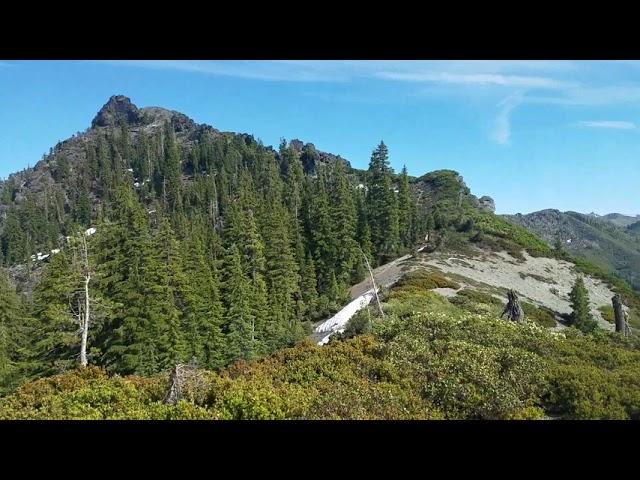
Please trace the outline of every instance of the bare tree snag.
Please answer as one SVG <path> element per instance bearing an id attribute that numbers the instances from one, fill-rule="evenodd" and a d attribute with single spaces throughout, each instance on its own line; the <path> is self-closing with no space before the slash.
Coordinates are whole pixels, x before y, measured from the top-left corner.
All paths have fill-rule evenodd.
<path id="1" fill-rule="evenodd" d="M 172 371 L 170 378 L 170 382 L 169 389 L 165 398 L 164 403 L 166 404 L 175 405 L 179 400 L 181 396 L 180 381 L 180 372 L 182 365 L 176 365 Z"/>
<path id="2" fill-rule="evenodd" d="M 517 295 L 515 291 L 509 290 L 507 294 L 508 301 L 501 315 L 501 319 L 506 314 L 508 319 L 515 322 L 519 322 L 523 321 L 524 317 L 524 313 L 521 306 Z"/>
<path id="3" fill-rule="evenodd" d="M 195 357 L 193 357 L 188 364 L 177 364 L 171 372 L 169 386 L 164 402 L 165 404 L 176 405 L 187 393 L 192 397 L 196 395 L 202 396 L 202 393 L 206 391 L 206 380 L 201 371 L 198 371 Z"/>
<path id="4" fill-rule="evenodd" d="M 368 261 L 368 259 L 360 247 L 358 247 L 364 258 L 367 268 L 369 272 L 373 290 L 376 301 L 377 306 L 379 315 L 384 318 L 384 314 L 380 300 L 378 294 L 378 289 L 375 283 L 373 272 Z"/>
<path id="5" fill-rule="evenodd" d="M 86 237 L 83 233 L 80 237 L 81 259 L 81 266 L 83 279 L 84 293 L 84 307 L 82 313 L 80 359 L 80 364 L 85 367 L 88 363 L 87 354 L 88 332 L 90 323 L 90 317 L 91 313 L 90 308 L 90 299 L 89 284 L 91 280 L 91 275 L 89 263 L 87 242 Z"/>
<path id="6" fill-rule="evenodd" d="M 621 333 L 625 336 L 629 336 L 629 328 L 626 322 L 625 315 L 623 308 L 622 302 L 619 294 L 615 294 L 612 298 L 612 302 L 613 306 L 615 321 L 615 331 Z"/>

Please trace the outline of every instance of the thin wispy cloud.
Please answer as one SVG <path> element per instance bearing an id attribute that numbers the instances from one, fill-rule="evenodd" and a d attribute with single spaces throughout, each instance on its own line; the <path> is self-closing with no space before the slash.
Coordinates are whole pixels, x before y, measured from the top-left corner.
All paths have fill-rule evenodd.
<path id="1" fill-rule="evenodd" d="M 467 84 L 509 86 L 529 88 L 566 88 L 575 84 L 546 76 L 519 75 L 518 72 L 566 72 L 576 68 L 572 62 L 525 61 L 411 61 L 383 60 L 367 61 L 325 60 L 225 61 L 144 60 L 100 61 L 113 65 L 151 69 L 180 71 L 219 76 L 230 76 L 240 78 L 275 81 L 332 82 L 344 82 L 359 78 L 373 78 L 400 81 L 415 81 L 457 84 Z"/>
<path id="2" fill-rule="evenodd" d="M 500 110 L 495 120 L 494 128 L 492 132 L 492 137 L 494 141 L 501 145 L 510 145 L 511 129 L 511 113 L 516 107 L 522 103 L 523 96 L 523 92 L 517 92 L 511 95 L 510 95 L 498 104 Z"/>
<path id="3" fill-rule="evenodd" d="M 386 101 L 392 103 L 410 100 L 415 102 L 446 98 L 453 102 L 471 101 L 485 109 L 488 115 L 496 115 L 491 106 L 499 98 L 505 98 L 494 121 L 491 138 L 501 145 L 508 145 L 511 137 L 511 114 L 518 105 L 544 105 L 556 108 L 593 107 L 640 104 L 640 62 L 566 61 L 523 60 L 415 61 L 381 60 L 368 61 L 346 60 L 206 61 L 159 60 L 149 61 L 129 61 L 99 62 L 126 67 L 150 69 L 275 82 L 297 82 L 333 84 L 355 84 L 361 81 L 373 80 L 397 85 L 401 89 Z M 343 91 L 335 89 L 327 93 L 321 88 L 317 93 L 310 89 L 304 94 L 325 96 L 327 101 L 380 102 L 376 94 L 354 88 Z M 584 127 L 630 129 L 627 124 L 614 124 L 608 126 L 580 124 Z"/>
<path id="4" fill-rule="evenodd" d="M 248 79 L 272 81 L 315 82 L 344 82 L 350 77 L 338 69 L 332 68 L 323 68 L 320 64 L 268 61 L 192 61 L 170 60 L 127 60 L 125 61 L 113 61 L 105 62 L 114 65 L 160 70 L 167 70 L 189 72 L 217 76 L 225 76 Z"/>
<path id="5" fill-rule="evenodd" d="M 607 85 L 605 86 L 579 87 L 579 88 L 568 89 L 559 96 L 527 96 L 527 103 L 550 104 L 572 106 L 601 106 L 631 104 L 640 103 L 640 87 L 632 85 Z"/>
<path id="6" fill-rule="evenodd" d="M 582 121 L 577 123 L 583 127 L 595 128 L 616 129 L 628 130 L 635 129 L 636 127 L 635 123 L 627 121 L 620 121 L 603 120 L 599 121 Z"/>
<path id="7" fill-rule="evenodd" d="M 416 73 L 392 72 L 380 72 L 377 76 L 384 79 L 415 82 L 426 82 L 447 83 L 469 85 L 493 85 L 507 87 L 538 88 L 551 88 L 555 89 L 568 88 L 576 85 L 576 84 L 545 77 L 521 76 L 513 75 L 491 74 L 453 74 L 446 72 Z"/>

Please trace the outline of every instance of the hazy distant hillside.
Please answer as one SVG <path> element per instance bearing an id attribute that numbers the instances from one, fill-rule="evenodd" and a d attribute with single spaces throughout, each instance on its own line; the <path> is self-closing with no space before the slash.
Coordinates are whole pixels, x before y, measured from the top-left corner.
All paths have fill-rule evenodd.
<path id="1" fill-rule="evenodd" d="M 523 215 L 504 215 L 508 220 L 526 228 L 539 235 L 551 245 L 560 240 L 565 248 L 572 253 L 585 258 L 617 274 L 631 283 L 635 289 L 640 289 L 640 239 L 629 230 L 615 224 L 634 217 L 627 217 L 617 214 L 611 214 L 604 217 L 598 217 L 572 212 L 562 212 L 550 209 Z M 636 227 L 637 232 L 640 227 Z"/>
<path id="2" fill-rule="evenodd" d="M 624 227 L 628 226 L 636 222 L 640 221 L 640 215 L 632 216 L 625 215 L 617 213 L 611 213 L 598 218 L 601 218 L 607 220 L 619 226 Z"/>
<path id="3" fill-rule="evenodd" d="M 640 235 L 640 221 L 639 221 L 637 222 L 636 222 L 627 226 L 627 231 L 633 235 Z"/>

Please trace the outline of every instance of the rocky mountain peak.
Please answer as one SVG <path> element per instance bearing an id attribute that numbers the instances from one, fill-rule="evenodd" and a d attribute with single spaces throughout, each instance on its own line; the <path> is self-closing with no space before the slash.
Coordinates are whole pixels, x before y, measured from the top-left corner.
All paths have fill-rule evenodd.
<path id="1" fill-rule="evenodd" d="M 489 212 L 494 213 L 495 211 L 495 202 L 492 197 L 488 196 L 483 196 L 478 199 L 478 206 L 482 209 Z"/>
<path id="2" fill-rule="evenodd" d="M 130 125 L 139 124 L 142 122 L 143 116 L 139 109 L 133 104 L 129 98 L 123 95 L 113 95 L 108 101 L 100 110 L 92 122 L 92 128 L 98 127 L 115 126 L 119 124 L 123 121 Z"/>

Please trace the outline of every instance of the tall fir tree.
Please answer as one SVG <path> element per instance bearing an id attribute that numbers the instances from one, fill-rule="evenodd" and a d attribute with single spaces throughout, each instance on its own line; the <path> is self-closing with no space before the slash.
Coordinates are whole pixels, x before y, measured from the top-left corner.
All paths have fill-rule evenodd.
<path id="1" fill-rule="evenodd" d="M 588 292 L 586 288 L 582 277 L 578 277 L 575 282 L 573 287 L 569 295 L 572 311 L 571 318 L 571 322 L 573 326 L 586 333 L 591 332 L 598 328 L 597 324 L 590 311 Z"/>
<path id="2" fill-rule="evenodd" d="M 78 360 L 80 339 L 79 334 L 80 323 L 77 316 L 79 305 L 76 293 L 80 286 L 79 279 L 67 254 L 63 251 L 51 257 L 49 263 L 43 272 L 40 280 L 35 287 L 33 295 L 34 316 L 39 326 L 38 330 L 35 334 L 33 348 L 40 361 L 38 372 L 43 375 L 49 375 L 62 372 L 74 366 Z"/>
<path id="3" fill-rule="evenodd" d="M 31 373 L 33 356 L 30 347 L 30 340 L 34 336 L 33 325 L 26 313 L 5 272 L 0 270 L 0 396 L 10 392 L 22 382 Z"/>
<path id="4" fill-rule="evenodd" d="M 357 213 L 351 186 L 347 177 L 344 164 L 336 161 L 333 171 L 333 185 L 331 197 L 332 202 L 331 213 L 334 228 L 332 238 L 334 243 L 335 261 L 335 271 L 338 282 L 344 288 L 361 280 L 358 275 L 362 272 L 361 264 L 362 259 L 359 253 L 356 237 L 357 229 Z"/>
<path id="5" fill-rule="evenodd" d="M 220 286 L 218 272 L 213 263 L 207 262 L 204 242 L 199 234 L 193 231 L 185 240 L 185 271 L 187 275 L 187 281 L 183 288 L 184 301 L 183 312 L 183 328 L 186 344 L 186 353 L 189 358 L 196 357 L 200 365 L 213 370 L 221 368 L 224 364 L 224 339 L 222 331 L 223 317 L 224 313 L 220 295 Z"/>
<path id="6" fill-rule="evenodd" d="M 182 179 L 180 154 L 178 146 L 176 141 L 174 129 L 168 121 L 165 125 L 165 136 L 164 134 L 165 143 L 164 150 L 165 154 L 162 171 L 163 178 L 162 189 L 163 199 L 169 211 L 176 211 L 180 210 L 182 206 L 181 201 Z"/>
<path id="7" fill-rule="evenodd" d="M 368 183 L 367 206 L 369 223 L 371 230 L 372 244 L 378 264 L 392 257 L 397 253 L 399 245 L 398 206 L 392 178 L 393 173 L 388 158 L 388 149 L 382 141 L 377 148 L 373 151 L 368 172 L 369 176 Z"/>
<path id="8" fill-rule="evenodd" d="M 231 362 L 241 359 L 248 360 L 254 358 L 259 350 L 256 321 L 251 308 L 251 287 L 248 279 L 243 273 L 240 254 L 236 244 L 230 247 L 225 260 L 224 283 L 226 322 L 225 328 L 227 344 L 226 353 L 227 361 Z"/>
<path id="9" fill-rule="evenodd" d="M 400 240 L 401 244 L 406 248 L 411 247 L 415 239 L 413 239 L 415 218 L 414 204 L 412 201 L 409 186 L 408 176 L 406 166 L 403 166 L 399 180 L 398 205 L 398 220 Z"/>
<path id="10" fill-rule="evenodd" d="M 316 272 L 318 279 L 318 290 L 320 294 L 328 294 L 332 287 L 331 280 L 332 274 L 335 278 L 335 242 L 333 238 L 333 226 L 329 201 L 325 185 L 325 177 L 321 169 L 315 182 L 313 194 L 311 198 L 310 212 L 311 248 L 313 255 Z"/>

